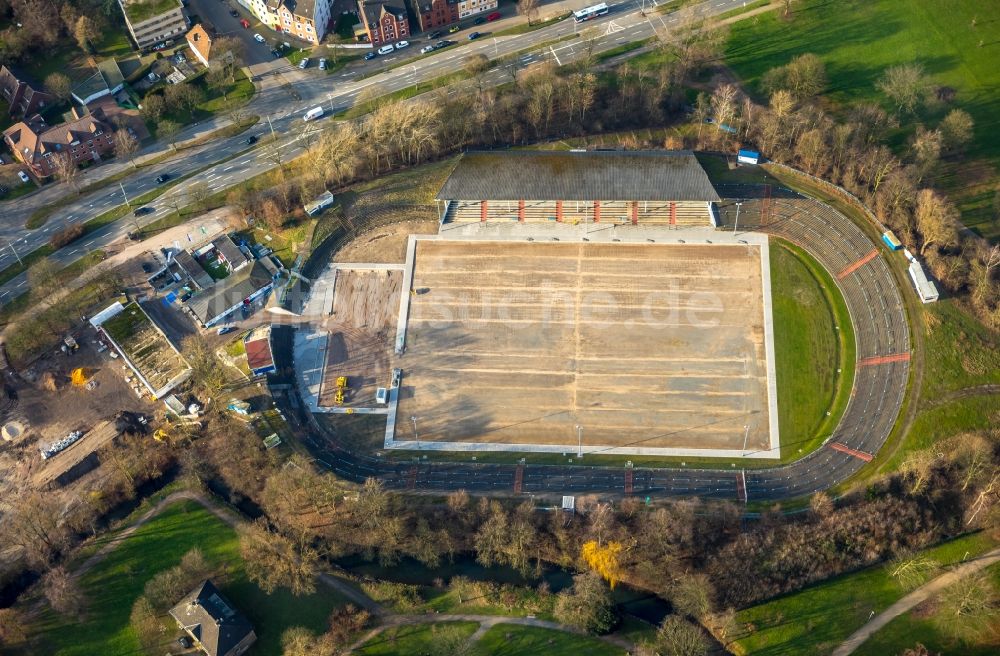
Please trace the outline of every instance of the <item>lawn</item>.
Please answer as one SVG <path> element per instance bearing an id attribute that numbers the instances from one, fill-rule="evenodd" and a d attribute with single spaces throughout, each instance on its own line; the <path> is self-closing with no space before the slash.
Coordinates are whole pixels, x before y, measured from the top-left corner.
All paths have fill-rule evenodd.
<path id="1" fill-rule="evenodd" d="M 906 593 L 890 576 L 887 565 L 878 565 L 819 583 L 793 594 L 783 596 L 737 612 L 736 624 L 749 633 L 735 642 L 736 653 L 758 656 L 773 656 L 789 654 L 826 654 L 867 621 L 872 612 L 881 612 Z M 983 532 L 961 537 L 921 552 L 945 566 L 990 550 L 997 543 Z M 907 645 L 897 645 L 900 650 Z"/>
<path id="2" fill-rule="evenodd" d="M 174 121 L 183 126 L 198 121 L 202 121 L 210 118 L 216 114 L 227 111 L 230 107 L 239 107 L 247 104 L 255 92 L 255 87 L 242 70 L 236 72 L 234 82 L 223 87 L 215 87 L 208 84 L 205 74 L 201 74 L 185 82 L 198 88 L 202 94 L 202 101 L 191 111 L 179 109 L 165 113 L 163 118 Z M 156 136 L 157 123 L 147 120 L 147 126 L 154 137 Z"/>
<path id="3" fill-rule="evenodd" d="M 461 645 L 474 633 L 478 626 L 476 622 L 444 622 L 440 623 L 411 625 L 389 628 L 376 636 L 362 647 L 352 653 L 362 656 L 435 656 L 449 652 L 448 647 Z"/>
<path id="4" fill-rule="evenodd" d="M 779 423 L 783 456 L 797 458 L 803 453 L 818 447 L 835 426 L 847 404 L 853 381 L 856 352 L 852 323 L 841 293 L 828 273 L 802 250 L 785 241 L 772 239 L 770 247 L 775 355 L 777 382 Z"/>
<path id="5" fill-rule="evenodd" d="M 477 656 L 518 656 L 524 654 L 545 654 L 545 656 L 622 656 L 625 651 L 593 638 L 542 628 L 505 624 L 499 624 L 490 628 L 474 646 L 473 653 Z"/>
<path id="6" fill-rule="evenodd" d="M 933 600 L 927 605 L 922 604 L 913 610 L 893 620 L 862 644 L 854 653 L 860 656 L 878 656 L 899 652 L 902 646 L 910 647 L 920 642 L 933 653 L 945 656 L 992 656 L 996 654 L 998 646 L 994 640 L 991 644 L 980 636 L 971 636 L 967 639 L 961 639 L 942 634 L 938 623 L 943 621 L 940 610 L 934 607 Z M 986 568 L 995 591 L 1000 591 L 1000 564 L 995 564 Z"/>
<path id="7" fill-rule="evenodd" d="M 875 84 L 889 66 L 914 62 L 922 64 L 935 85 L 952 87 L 956 92 L 954 105 L 970 112 L 975 122 L 975 138 L 969 149 L 969 159 L 987 159 L 994 169 L 1000 164 L 1000 80 L 1000 68 L 995 64 L 1000 47 L 992 14 L 981 0 L 954 0 L 945 7 L 925 0 L 844 0 L 834 3 L 823 0 L 802 0 L 795 4 L 793 21 L 785 21 L 779 12 L 769 12 L 734 24 L 726 51 L 726 62 L 759 96 L 762 74 L 802 53 L 814 53 L 824 61 L 830 82 L 827 96 L 834 110 L 860 101 L 877 101 L 890 108 Z M 986 173 L 986 180 L 965 174 L 944 181 L 961 205 L 964 223 L 990 237 L 1000 236 L 1000 223 L 990 223 L 988 204 L 982 201 L 984 182 L 995 176 L 995 171 Z M 906 117 L 903 124 L 936 123 L 951 107 L 945 106 L 919 113 L 915 121 Z M 895 142 L 905 143 L 903 134 Z"/>
<path id="8" fill-rule="evenodd" d="M 518 35 L 545 28 L 562 21 L 571 16 L 571 11 L 542 21 L 537 21 L 530 24 L 526 21 L 508 28 L 503 29 L 491 34 L 490 36 L 497 37 L 509 35 Z"/>
<path id="9" fill-rule="evenodd" d="M 1000 383 L 1000 335 L 987 329 L 952 300 L 946 300 L 923 306 L 927 353 L 931 356 L 927 360 L 927 368 L 922 391 L 922 402 L 933 403 L 944 394 L 979 385 Z"/>
<path id="10" fill-rule="evenodd" d="M 103 654 L 127 654 L 140 653 L 138 642 L 129 626 L 129 617 L 133 603 L 140 596 L 147 581 L 158 572 L 176 565 L 189 549 L 199 547 L 209 561 L 227 568 L 226 580 L 221 585 L 223 591 L 254 625 L 259 640 L 249 654 L 263 656 L 280 653 L 280 636 L 285 629 L 299 624 L 315 631 L 324 631 L 329 614 L 345 600 L 325 588 L 310 596 L 296 598 L 283 588 L 268 596 L 246 579 L 240 557 L 238 539 L 234 530 L 194 502 L 180 501 L 169 506 L 124 541 L 92 570 L 83 576 L 82 585 L 90 604 L 83 622 L 75 622 L 46 610 L 30 628 L 44 643 L 43 653 L 61 656 Z"/>

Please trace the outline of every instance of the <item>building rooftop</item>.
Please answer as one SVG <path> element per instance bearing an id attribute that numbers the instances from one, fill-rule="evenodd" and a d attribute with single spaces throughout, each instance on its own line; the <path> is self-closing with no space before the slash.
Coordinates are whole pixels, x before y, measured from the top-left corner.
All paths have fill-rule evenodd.
<path id="1" fill-rule="evenodd" d="M 190 31 L 186 34 L 186 41 L 192 49 L 201 55 L 201 59 L 205 61 L 209 61 L 212 42 L 212 38 L 200 23 L 193 26 Z"/>
<path id="2" fill-rule="evenodd" d="M 205 580 L 168 612 L 193 638 L 197 639 L 205 653 L 211 656 L 224 656 L 234 651 L 238 645 L 254 632 L 250 621 L 226 599 L 210 580 Z"/>
<path id="3" fill-rule="evenodd" d="M 140 23 L 159 15 L 182 7 L 181 0 L 119 0 L 127 19 L 133 24 Z"/>
<path id="4" fill-rule="evenodd" d="M 369 23 L 377 23 L 382 14 L 383 10 L 387 13 L 396 16 L 401 16 L 406 20 L 407 12 L 402 2 L 398 3 L 385 0 L 367 0 L 361 2 L 360 6 L 365 17 Z"/>
<path id="5" fill-rule="evenodd" d="M 441 200 L 592 200 L 655 201 L 674 200 L 697 201 L 718 201 L 719 197 L 703 168 L 691 151 L 611 151 L 561 152 L 520 150 L 514 151 L 470 152 L 462 157 L 437 196 Z"/>
<path id="6" fill-rule="evenodd" d="M 186 275 L 192 279 L 197 286 L 203 289 L 208 288 L 214 285 L 215 281 L 195 259 L 187 250 L 182 250 L 173 255 L 173 260 L 176 264 Z"/>
<path id="7" fill-rule="evenodd" d="M 270 326 L 264 326 L 256 329 L 246 336 L 244 344 L 248 362 L 248 366 L 251 372 L 256 372 L 269 369 L 273 369 L 274 363 L 270 342 Z"/>
<path id="8" fill-rule="evenodd" d="M 229 263 L 234 270 L 250 259 L 240 250 L 240 249 L 228 235 L 224 235 L 212 241 L 212 244 L 225 261 Z"/>
<path id="9" fill-rule="evenodd" d="M 88 114 L 69 122 L 50 127 L 41 124 L 36 127 L 38 131 L 24 122 L 20 122 L 4 131 L 4 136 L 11 148 L 20 151 L 26 161 L 32 162 L 46 153 L 58 153 L 75 143 L 92 139 L 95 134 L 112 131 L 110 127 L 92 114 Z"/>
<path id="10" fill-rule="evenodd" d="M 207 324 L 213 319 L 226 312 L 272 282 L 272 277 L 264 266 L 255 260 L 252 266 L 246 267 L 219 281 L 215 285 L 196 294 L 188 303 L 188 307 L 203 324 Z"/>

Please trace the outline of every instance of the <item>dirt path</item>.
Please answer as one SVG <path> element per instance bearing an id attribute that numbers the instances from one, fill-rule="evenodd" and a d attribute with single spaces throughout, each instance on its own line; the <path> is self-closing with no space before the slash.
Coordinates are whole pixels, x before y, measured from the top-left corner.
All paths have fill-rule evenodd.
<path id="1" fill-rule="evenodd" d="M 932 596 L 937 594 L 959 579 L 977 572 L 986 567 L 1000 561 L 1000 548 L 996 548 L 978 557 L 960 565 L 950 571 L 934 579 L 900 599 L 873 618 L 849 637 L 832 652 L 832 656 L 847 656 L 853 652 L 873 634 L 897 617 L 909 611 Z"/>

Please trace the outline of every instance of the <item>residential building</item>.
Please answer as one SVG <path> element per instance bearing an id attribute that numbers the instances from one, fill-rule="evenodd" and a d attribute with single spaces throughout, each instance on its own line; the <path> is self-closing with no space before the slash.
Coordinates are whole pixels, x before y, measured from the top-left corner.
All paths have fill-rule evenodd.
<path id="1" fill-rule="evenodd" d="M 185 37 L 191 51 L 195 58 L 205 66 L 209 66 L 210 55 L 212 42 L 212 38 L 205 29 L 202 24 L 195 24 Z"/>
<path id="2" fill-rule="evenodd" d="M 498 0 L 460 0 L 458 3 L 459 18 L 462 19 L 473 15 L 496 10 L 498 6 Z"/>
<path id="3" fill-rule="evenodd" d="M 260 376 L 276 371 L 270 340 L 271 335 L 270 324 L 256 328 L 246 335 L 244 343 L 248 366 L 252 376 Z"/>
<path id="4" fill-rule="evenodd" d="M 102 157 L 114 151 L 114 130 L 104 119 L 104 114 L 98 110 L 90 114 L 83 114 L 74 107 L 73 112 L 74 120 L 51 127 L 37 114 L 27 122 L 21 121 L 3 132 L 4 141 L 19 160 L 31 169 L 37 177 L 51 176 L 56 170 L 55 156 L 61 153 L 67 153 L 76 164 L 86 161 L 100 161 Z"/>
<path id="5" fill-rule="evenodd" d="M 305 41 L 318 44 L 325 35 L 330 21 L 330 0 L 283 0 L 278 10 L 281 31 L 291 34 Z"/>
<path id="6" fill-rule="evenodd" d="M 210 242 L 213 248 L 218 261 L 226 267 L 230 274 L 240 270 L 252 261 L 236 244 L 229 235 L 224 235 Z"/>
<path id="7" fill-rule="evenodd" d="M 257 639 L 252 625 L 246 617 L 227 600 L 210 580 L 205 580 L 168 612 L 194 642 L 197 648 L 208 656 L 239 656 L 247 651 Z"/>
<path id="8" fill-rule="evenodd" d="M 198 322 L 205 328 L 211 327 L 244 308 L 249 310 L 255 302 L 271 291 L 274 281 L 274 276 L 260 260 L 255 260 L 252 266 L 246 267 L 217 282 L 211 287 L 196 294 L 187 302 L 187 307 Z"/>
<path id="9" fill-rule="evenodd" d="M 411 33 L 408 21 L 406 9 L 400 4 L 383 0 L 359 0 L 359 12 L 370 42 L 374 46 L 392 43 L 408 38 Z"/>
<path id="10" fill-rule="evenodd" d="M 413 5 L 421 31 L 427 31 L 457 22 L 459 18 L 458 0 L 413 0 Z"/>
<path id="11" fill-rule="evenodd" d="M 54 96 L 41 90 L 38 84 L 15 72 L 7 66 L 0 66 L 0 94 L 8 104 L 10 116 L 22 118 L 42 112 L 46 106 L 52 104 L 55 100 Z"/>
<path id="12" fill-rule="evenodd" d="M 190 25 L 180 0 L 117 0 L 124 14 L 126 24 L 133 39 L 139 49 L 146 50 L 162 42 L 179 38 L 187 31 Z"/>

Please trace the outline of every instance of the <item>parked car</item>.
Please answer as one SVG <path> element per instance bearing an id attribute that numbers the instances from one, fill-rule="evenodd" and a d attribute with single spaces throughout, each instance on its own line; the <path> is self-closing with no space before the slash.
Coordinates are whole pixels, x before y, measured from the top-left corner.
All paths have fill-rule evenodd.
<path id="1" fill-rule="evenodd" d="M 436 49 L 436 45 L 428 45 L 421 48 L 420 51 L 421 54 L 424 54 L 432 52 Z"/>
<path id="2" fill-rule="evenodd" d="M 230 16 L 237 18 L 239 17 L 239 13 L 236 10 L 232 9 L 229 12 Z"/>
<path id="3" fill-rule="evenodd" d="M 257 137 L 253 135 L 249 135 L 243 142 L 247 145 L 252 145 L 256 143 L 257 141 Z"/>
<path id="4" fill-rule="evenodd" d="M 225 326 L 218 328 L 217 333 L 219 335 L 223 335 L 236 330 L 236 326 Z"/>
<path id="5" fill-rule="evenodd" d="M 254 33 L 253 37 L 257 42 L 262 44 L 266 43 L 266 42 L 265 38 L 258 33 Z"/>
<path id="6" fill-rule="evenodd" d="M 391 44 L 387 44 L 387 45 L 380 47 L 377 52 L 380 55 L 385 55 L 393 52 L 396 48 Z"/>
<path id="7" fill-rule="evenodd" d="M 493 12 L 486 17 L 487 22 L 492 22 L 498 20 L 502 18 L 502 14 L 499 12 Z"/>
<path id="8" fill-rule="evenodd" d="M 273 58 L 279 58 L 281 55 L 280 51 L 276 49 L 272 49 L 270 52 L 271 52 Z"/>
<path id="9" fill-rule="evenodd" d="M 169 180 L 171 175 L 167 174 L 162 174 L 158 176 L 157 176 L 155 180 L 156 184 L 162 184 Z"/>
<path id="10" fill-rule="evenodd" d="M 166 42 L 162 42 L 157 44 L 152 48 L 155 51 L 161 51 L 167 48 L 168 46 Z"/>
<path id="11" fill-rule="evenodd" d="M 410 46 L 409 42 L 405 40 L 401 40 L 395 44 L 395 48 L 398 49 L 402 49 Z"/>
<path id="12" fill-rule="evenodd" d="M 444 34 L 440 31 L 435 30 L 427 34 L 427 38 L 430 40 L 431 39 L 435 39 L 439 38 Z"/>
<path id="13" fill-rule="evenodd" d="M 146 206 L 135 208 L 134 213 L 135 216 L 141 216 L 153 213 L 156 211 L 153 207 Z"/>
<path id="14" fill-rule="evenodd" d="M 318 66 L 320 70 L 326 70 L 327 68 L 327 61 L 324 57 L 319 60 Z"/>
<path id="15" fill-rule="evenodd" d="M 20 170 L 22 171 L 18 171 L 18 176 L 21 180 L 22 182 L 26 183 L 30 182 L 30 178 L 29 177 L 25 172 L 26 171 Z"/>
<path id="16" fill-rule="evenodd" d="M 455 42 L 450 40 L 442 40 L 435 44 L 435 48 L 441 49 L 439 48 L 444 48 L 455 44 Z"/>
<path id="17" fill-rule="evenodd" d="M 372 51 L 365 53 L 364 60 L 369 61 L 377 57 L 377 53 L 373 51 Z"/>
<path id="18" fill-rule="evenodd" d="M 475 25 L 479 25 L 483 24 L 488 21 L 485 17 L 479 16 L 473 21 Z"/>
<path id="19" fill-rule="evenodd" d="M 481 33 L 477 31 L 470 34 L 469 34 L 468 38 L 469 40 L 473 40 L 477 39 L 482 36 L 482 33 Z"/>
<path id="20" fill-rule="evenodd" d="M 460 31 L 461 27 L 460 26 L 456 24 L 457 25 L 453 25 L 448 29 L 448 33 L 455 33 L 459 31 Z"/>
<path id="21" fill-rule="evenodd" d="M 245 29 L 249 29 L 250 27 L 250 22 L 246 19 L 241 19 L 240 22 L 241 26 Z"/>
<path id="22" fill-rule="evenodd" d="M 306 69 L 309 65 L 310 59 L 308 58 L 303 58 L 300 62 L 298 66 L 301 69 Z"/>
<path id="23" fill-rule="evenodd" d="M 151 273 L 153 268 L 151 264 L 144 262 L 141 266 L 143 272 L 147 273 Z"/>

